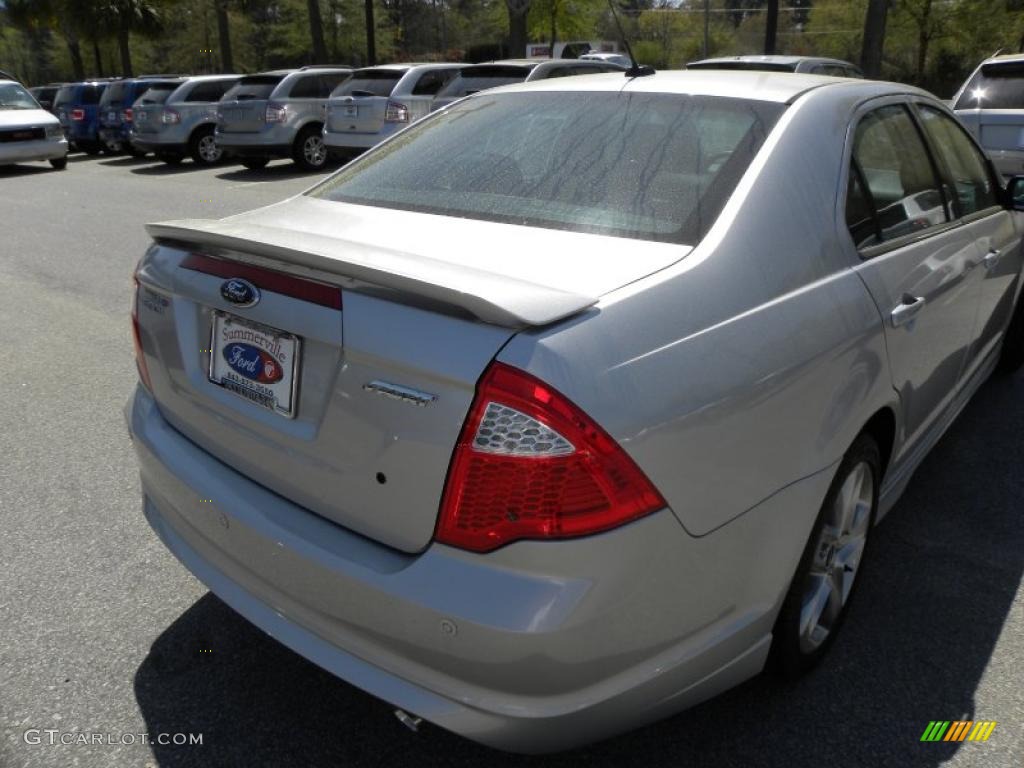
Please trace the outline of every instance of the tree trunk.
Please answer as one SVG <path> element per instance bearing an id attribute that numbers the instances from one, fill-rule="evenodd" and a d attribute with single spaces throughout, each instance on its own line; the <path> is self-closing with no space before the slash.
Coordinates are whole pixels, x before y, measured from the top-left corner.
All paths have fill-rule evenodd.
<path id="1" fill-rule="evenodd" d="M 557 38 L 557 12 L 558 8 L 556 0 L 551 0 L 550 21 L 550 43 L 549 58 L 554 58 L 554 51 Z"/>
<path id="2" fill-rule="evenodd" d="M 314 63 L 327 63 L 327 54 L 324 39 L 323 23 L 319 4 L 319 0 L 307 0 L 311 38 L 313 46 L 313 53 Z"/>
<path id="3" fill-rule="evenodd" d="M 376 64 L 375 29 L 373 0 L 365 0 L 365 18 L 367 45 L 367 63 L 370 67 Z"/>
<path id="4" fill-rule="evenodd" d="M 506 0 L 509 17 L 509 46 L 508 57 L 517 58 L 526 56 L 527 36 L 527 17 L 530 4 L 529 0 Z"/>
<path id="5" fill-rule="evenodd" d="M 779 9 L 779 4 L 778 0 L 768 0 L 766 11 L 766 21 L 765 44 L 764 51 L 765 55 L 773 55 L 776 51 L 776 43 Z"/>
<path id="6" fill-rule="evenodd" d="M 922 10 L 922 14 L 919 24 L 919 41 L 917 61 L 916 84 L 920 86 L 923 82 L 928 49 L 930 41 L 930 33 L 928 28 L 928 24 L 930 20 L 930 12 L 932 4 L 932 0 L 925 0 Z"/>
<path id="7" fill-rule="evenodd" d="M 76 36 L 72 34 L 64 34 L 75 79 L 80 81 L 85 79 L 85 73 L 83 60 L 79 42 Z"/>
<path id="8" fill-rule="evenodd" d="M 96 69 L 96 75 L 99 77 L 105 77 L 103 67 L 100 49 L 97 40 L 94 38 L 92 42 L 94 58 Z"/>
<path id="9" fill-rule="evenodd" d="M 869 0 L 865 19 L 861 60 L 861 67 L 867 78 L 880 78 L 887 15 L 889 0 Z"/>
<path id="10" fill-rule="evenodd" d="M 121 61 L 122 74 L 125 78 L 133 76 L 133 72 L 132 65 L 129 41 L 129 32 L 125 27 L 119 27 L 117 35 Z"/>
<path id="11" fill-rule="evenodd" d="M 227 0 L 215 0 L 215 8 L 221 58 L 222 73 L 231 73 L 234 69 L 230 33 L 230 24 L 227 6 Z"/>

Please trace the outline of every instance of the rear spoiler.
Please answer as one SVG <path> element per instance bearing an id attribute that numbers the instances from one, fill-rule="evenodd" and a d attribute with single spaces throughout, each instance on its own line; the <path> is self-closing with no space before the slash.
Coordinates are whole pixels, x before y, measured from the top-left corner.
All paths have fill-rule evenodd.
<path id="1" fill-rule="evenodd" d="M 189 219 L 147 224 L 147 233 L 159 243 L 202 250 L 231 251 L 231 257 L 245 262 L 246 254 L 275 262 L 285 272 L 290 265 L 315 271 L 319 275 L 360 282 L 459 308 L 484 322 L 511 328 L 545 325 L 575 314 L 597 303 L 597 297 L 587 296 L 415 254 L 377 247 L 336 237 L 258 224 L 247 221 Z"/>

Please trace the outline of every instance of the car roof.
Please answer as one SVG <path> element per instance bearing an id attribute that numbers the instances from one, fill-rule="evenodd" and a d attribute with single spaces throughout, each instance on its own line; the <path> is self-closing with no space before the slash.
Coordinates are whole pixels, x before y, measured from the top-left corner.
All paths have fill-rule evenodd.
<path id="1" fill-rule="evenodd" d="M 988 58 L 982 63 L 986 65 L 995 64 L 1004 64 L 1020 63 L 1024 62 L 1024 53 L 1016 53 L 1012 54 L 998 54 Z"/>
<path id="2" fill-rule="evenodd" d="M 736 62 L 744 62 L 774 64 L 785 66 L 794 66 L 803 62 L 815 62 L 835 64 L 845 66 L 856 66 L 846 61 L 827 57 L 784 55 L 738 55 L 736 56 L 709 58 L 691 62 L 692 65 L 701 64 L 722 64 Z"/>
<path id="3" fill-rule="evenodd" d="M 237 79 L 243 77 L 243 75 L 237 74 L 217 74 L 213 75 L 195 75 L 186 77 L 182 79 L 182 83 L 189 82 L 189 83 L 233 78 Z M 174 78 L 166 78 L 169 80 L 174 80 Z"/>
<path id="4" fill-rule="evenodd" d="M 784 103 L 792 101 L 803 92 L 826 86 L 870 83 L 879 87 L 880 93 L 923 92 L 911 86 L 818 75 L 752 70 L 664 70 L 649 76 L 625 79 L 622 72 L 594 74 L 534 81 L 530 83 L 504 86 L 489 91 L 543 90 L 548 91 L 623 91 L 718 96 Z"/>

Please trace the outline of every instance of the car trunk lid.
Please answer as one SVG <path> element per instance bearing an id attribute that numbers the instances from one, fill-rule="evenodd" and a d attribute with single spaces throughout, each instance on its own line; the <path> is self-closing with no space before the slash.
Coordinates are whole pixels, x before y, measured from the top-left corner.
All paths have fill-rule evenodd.
<path id="1" fill-rule="evenodd" d="M 219 221 L 170 222 L 147 227 L 157 241 L 140 268 L 140 326 L 156 400 L 169 423 L 221 461 L 316 513 L 385 544 L 411 553 L 425 548 L 432 537 L 450 457 L 482 372 L 518 328 L 549 323 L 591 307 L 597 295 L 683 257 L 686 247 L 634 242 L 636 253 L 621 259 L 622 241 L 611 238 L 372 208 L 298 197 L 270 208 Z M 293 415 L 282 415 L 210 381 L 212 358 L 223 359 L 233 340 L 221 338 L 226 316 L 240 318 L 232 328 L 274 329 L 298 340 Z M 572 237 L 579 254 L 575 268 L 587 263 L 600 279 L 540 268 L 543 253 L 563 252 Z M 230 303 L 221 293 L 230 275 L 247 279 L 263 293 L 260 302 L 246 308 Z M 305 297 L 281 282 L 280 275 L 308 284 Z M 388 233 L 412 231 L 422 234 L 412 243 Z M 487 242 L 494 253 L 483 254 L 467 244 Z M 603 270 L 592 268 L 611 261 L 619 266 Z M 340 310 L 333 302 L 331 290 L 341 295 Z"/>
<path id="2" fill-rule="evenodd" d="M 252 133 L 260 131 L 265 124 L 266 107 L 273 91 L 284 78 L 284 74 L 264 74 L 243 77 L 230 89 L 225 94 L 218 104 L 218 125 L 221 131 L 227 133 Z"/>
<path id="3" fill-rule="evenodd" d="M 327 125 L 329 131 L 339 133 L 378 133 L 384 125 L 387 105 L 392 92 L 407 70 L 389 67 L 380 69 L 373 68 L 358 70 L 333 93 L 327 108 Z"/>

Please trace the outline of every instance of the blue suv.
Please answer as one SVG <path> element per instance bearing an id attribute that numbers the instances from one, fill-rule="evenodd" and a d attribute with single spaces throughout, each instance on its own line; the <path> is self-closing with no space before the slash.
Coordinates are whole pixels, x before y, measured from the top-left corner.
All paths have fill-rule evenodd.
<path id="1" fill-rule="evenodd" d="M 133 122 L 133 104 L 147 90 L 152 87 L 173 89 L 185 79 L 178 76 L 144 76 L 140 77 L 111 82 L 101 97 L 98 108 L 98 137 L 104 148 L 111 153 L 125 151 L 136 157 L 141 157 L 146 153 L 133 147 L 129 141 L 129 132 Z"/>
<path id="2" fill-rule="evenodd" d="M 98 116 L 99 103 L 110 81 L 88 81 L 68 84 L 60 88 L 54 98 L 54 110 L 69 142 L 73 147 L 92 155 L 98 154 L 103 147 L 98 134 L 99 123 Z"/>

